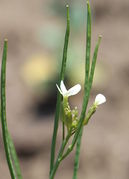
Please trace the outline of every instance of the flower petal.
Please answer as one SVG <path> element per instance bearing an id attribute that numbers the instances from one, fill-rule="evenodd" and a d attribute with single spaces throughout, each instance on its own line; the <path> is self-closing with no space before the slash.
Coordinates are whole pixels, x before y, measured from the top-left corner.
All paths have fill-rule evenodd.
<path id="1" fill-rule="evenodd" d="M 66 94 L 68 97 L 74 95 L 75 95 L 81 90 L 81 86 L 82 85 L 78 84 L 74 86 L 68 90 Z"/>
<path id="2" fill-rule="evenodd" d="M 106 99 L 104 95 L 102 94 L 98 94 L 95 99 L 95 103 L 97 103 L 99 105 L 106 102 Z"/>
<path id="3" fill-rule="evenodd" d="M 65 95 L 67 92 L 67 90 L 65 86 L 63 81 L 61 81 L 60 86 L 61 92 L 62 90 L 62 95 Z"/>
<path id="4" fill-rule="evenodd" d="M 57 84 L 56 85 L 56 86 L 60 93 L 61 94 L 63 95 L 61 90 Z"/>

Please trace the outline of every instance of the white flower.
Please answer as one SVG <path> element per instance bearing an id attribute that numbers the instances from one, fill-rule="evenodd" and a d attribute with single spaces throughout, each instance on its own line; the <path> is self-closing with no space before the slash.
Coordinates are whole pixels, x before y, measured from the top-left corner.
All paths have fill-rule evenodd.
<path id="1" fill-rule="evenodd" d="M 106 102 L 106 99 L 104 95 L 100 94 L 98 94 L 95 99 L 95 103 L 98 105 L 102 104 Z"/>
<path id="2" fill-rule="evenodd" d="M 81 90 L 81 88 L 80 84 L 78 84 L 74 86 L 68 90 L 66 88 L 63 81 L 61 81 L 60 86 L 60 87 L 56 84 L 57 87 L 59 91 L 62 95 L 64 98 L 66 96 L 67 97 L 75 95 Z"/>

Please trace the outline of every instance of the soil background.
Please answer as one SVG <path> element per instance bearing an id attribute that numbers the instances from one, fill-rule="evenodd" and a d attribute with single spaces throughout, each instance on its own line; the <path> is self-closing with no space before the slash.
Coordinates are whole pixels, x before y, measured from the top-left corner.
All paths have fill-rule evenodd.
<path id="1" fill-rule="evenodd" d="M 103 36 L 98 58 L 98 65 L 102 67 L 101 77 L 93 87 L 90 100 L 90 104 L 94 101 L 95 95 L 102 92 L 107 98 L 107 102 L 99 108 L 88 125 L 85 127 L 83 136 L 78 177 L 80 179 L 129 179 L 129 103 L 129 29 L 129 0 L 91 0 L 92 13 L 92 44 L 94 48 L 98 33 Z M 40 102 L 40 115 L 35 112 L 35 104 L 39 105 L 40 98 L 35 91 L 25 83 L 21 76 L 21 69 L 29 57 L 34 54 L 51 54 L 53 57 L 56 51 L 47 47 L 41 41 L 40 31 L 45 28 L 48 24 L 51 25 L 48 29 L 47 39 L 49 39 L 51 34 L 52 26 L 58 27 L 62 29 L 63 34 L 65 30 L 65 9 L 62 13 L 62 17 L 54 11 L 52 7 L 58 3 L 65 8 L 66 1 L 62 1 L 42 0 L 0 0 L 0 54 L 2 54 L 3 44 L 3 39 L 8 37 L 8 52 L 7 75 L 7 117 L 9 130 L 14 141 L 19 158 L 24 179 L 48 179 L 49 170 L 50 147 L 53 128 L 53 123 L 54 115 L 52 111 L 49 116 L 41 112 L 42 106 Z M 63 162 L 59 169 L 55 178 L 58 179 L 72 178 L 72 172 L 74 161 L 74 150 L 71 155 Z M 10 177 L 5 158 L 1 132 L 0 139 L 0 179 L 9 179 Z M 81 111 L 82 90 L 80 94 L 73 98 L 72 105 L 77 105 Z M 85 1 L 79 1 L 79 8 L 85 9 Z M 50 104 L 54 101 L 53 107 L 55 105 L 55 97 L 49 98 L 48 93 L 47 98 Z M 85 38 L 79 34 L 80 41 L 85 45 Z M 57 151 L 59 146 L 61 134 L 59 131 L 58 136 L 58 142 Z M 45 101 L 46 94 L 43 94 L 42 100 Z M 73 7 L 74 1 L 70 1 L 70 6 Z M 43 110 L 46 109 L 43 102 Z M 58 43 L 54 41 L 54 46 Z M 63 48 L 63 42 L 60 47 Z"/>

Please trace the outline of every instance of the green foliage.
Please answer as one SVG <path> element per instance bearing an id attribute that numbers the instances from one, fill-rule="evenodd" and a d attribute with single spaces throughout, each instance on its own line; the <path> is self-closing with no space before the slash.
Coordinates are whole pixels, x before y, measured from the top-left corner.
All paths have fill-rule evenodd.
<path id="1" fill-rule="evenodd" d="M 9 133 L 7 125 L 6 112 L 6 69 L 7 51 L 7 41 L 5 38 L 4 44 L 3 55 L 2 59 L 1 76 L 1 116 L 2 130 L 4 146 L 6 157 L 10 173 L 12 179 L 22 179 L 21 170 L 20 172 L 20 167 L 17 156 L 13 142 Z"/>
<path id="2" fill-rule="evenodd" d="M 61 96 L 59 92 L 58 91 L 57 98 L 56 111 L 54 123 L 54 128 L 51 147 L 51 152 L 50 167 L 50 173 L 51 173 L 54 163 L 55 157 L 55 153 L 56 143 L 57 133 L 59 121 L 60 110 L 61 102 Z M 67 6 L 66 5 L 67 9 L 67 25 L 66 29 L 65 40 L 63 52 L 62 66 L 60 74 L 60 78 L 58 84 L 60 84 L 61 80 L 64 80 L 65 72 L 66 68 L 67 54 L 68 47 L 69 35 L 70 31 L 69 14 L 69 7 Z"/>

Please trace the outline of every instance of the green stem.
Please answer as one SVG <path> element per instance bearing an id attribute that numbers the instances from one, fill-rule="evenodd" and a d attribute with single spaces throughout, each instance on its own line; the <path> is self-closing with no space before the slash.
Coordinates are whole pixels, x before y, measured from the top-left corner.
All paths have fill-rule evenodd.
<path id="1" fill-rule="evenodd" d="M 80 153 L 81 141 L 83 130 L 83 128 L 81 128 L 81 130 L 79 134 L 77 142 L 76 149 L 75 157 L 74 166 L 73 179 L 77 179 L 77 174 L 79 166 L 79 159 Z"/>
<path id="2" fill-rule="evenodd" d="M 57 97 L 56 112 L 55 114 L 54 127 L 52 141 L 51 147 L 51 151 L 50 166 L 50 175 L 51 173 L 51 172 L 53 168 L 55 158 L 55 154 L 56 142 L 58 127 L 59 121 L 60 110 L 61 100 L 61 96 L 59 92 L 58 91 Z M 70 22 L 69 15 L 69 8 L 67 4 L 66 8 L 67 6 L 67 24 L 65 38 L 63 53 L 62 65 L 61 69 L 59 82 L 58 85 L 60 85 L 61 80 L 64 80 L 65 71 L 66 67 L 67 55 L 68 45 L 70 30 L 70 25 L 69 20 Z"/>
<path id="3" fill-rule="evenodd" d="M 6 121 L 6 67 L 7 51 L 7 40 L 5 40 L 4 43 L 3 55 L 2 60 L 1 77 L 1 118 L 2 126 L 2 130 L 4 145 L 5 150 L 6 158 L 8 165 L 10 173 L 12 179 L 16 179 L 16 174 L 14 169 L 13 164 L 11 157 L 10 149 L 9 148 L 8 131 Z"/>
<path id="4" fill-rule="evenodd" d="M 51 172 L 51 174 L 49 179 L 54 179 L 55 174 L 58 168 L 60 163 L 63 159 L 62 157 L 65 147 L 67 144 L 71 135 L 71 131 L 67 136 L 62 143 L 58 156 L 54 166 Z"/>

